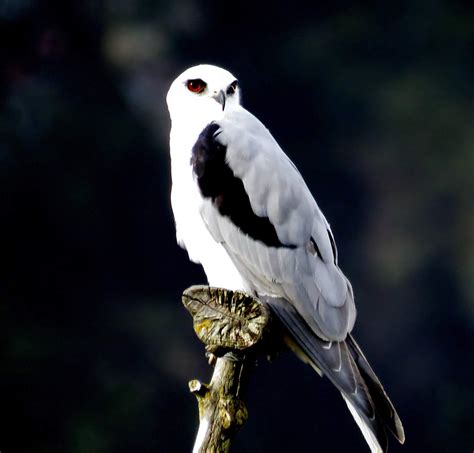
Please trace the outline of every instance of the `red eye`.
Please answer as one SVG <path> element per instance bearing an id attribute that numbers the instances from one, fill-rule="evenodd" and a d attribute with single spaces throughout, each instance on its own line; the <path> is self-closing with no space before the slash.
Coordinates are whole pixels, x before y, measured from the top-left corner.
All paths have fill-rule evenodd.
<path id="1" fill-rule="evenodd" d="M 203 80 L 199 79 L 191 79 L 186 82 L 186 87 L 187 85 L 188 90 L 194 93 L 202 93 L 206 87 L 206 83 Z"/>

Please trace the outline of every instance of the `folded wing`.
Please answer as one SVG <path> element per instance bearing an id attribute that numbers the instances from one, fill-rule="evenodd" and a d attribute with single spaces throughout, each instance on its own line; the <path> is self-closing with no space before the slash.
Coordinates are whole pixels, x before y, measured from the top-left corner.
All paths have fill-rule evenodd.
<path id="1" fill-rule="evenodd" d="M 327 222 L 298 171 L 265 127 L 252 115 L 240 107 L 232 111 L 224 120 L 208 125 L 201 134 L 193 150 L 192 164 L 204 201 L 201 211 L 204 221 L 216 241 L 222 243 L 239 271 L 257 293 L 283 297 L 291 303 L 315 333 L 326 340 L 343 340 L 352 329 L 356 314 L 351 285 L 337 265 L 337 253 L 333 237 Z"/>

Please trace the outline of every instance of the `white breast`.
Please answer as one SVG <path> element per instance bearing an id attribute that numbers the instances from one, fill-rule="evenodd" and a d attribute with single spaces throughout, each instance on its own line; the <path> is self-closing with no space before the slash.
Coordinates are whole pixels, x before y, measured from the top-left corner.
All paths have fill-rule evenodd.
<path id="1" fill-rule="evenodd" d="M 200 133 L 181 135 L 176 129 L 172 127 L 170 139 L 172 183 L 171 201 L 176 227 L 177 242 L 188 251 L 190 260 L 202 264 L 210 285 L 235 290 L 250 291 L 248 287 L 234 265 L 222 245 L 216 242 L 208 230 L 201 216 L 200 211 L 203 200 L 196 182 L 193 176 L 192 167 L 190 163 L 192 147 Z"/>

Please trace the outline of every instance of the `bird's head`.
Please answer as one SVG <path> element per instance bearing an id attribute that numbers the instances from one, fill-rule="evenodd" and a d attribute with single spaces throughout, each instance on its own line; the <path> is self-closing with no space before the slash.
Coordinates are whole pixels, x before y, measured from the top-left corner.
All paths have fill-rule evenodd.
<path id="1" fill-rule="evenodd" d="M 188 69 L 175 79 L 170 88 L 167 95 L 167 102 L 172 121 L 183 119 L 198 115 L 207 121 L 217 120 L 221 118 L 226 110 L 230 109 L 240 104 L 240 91 L 237 79 L 229 72 L 221 68 L 210 65 L 198 65 Z"/>

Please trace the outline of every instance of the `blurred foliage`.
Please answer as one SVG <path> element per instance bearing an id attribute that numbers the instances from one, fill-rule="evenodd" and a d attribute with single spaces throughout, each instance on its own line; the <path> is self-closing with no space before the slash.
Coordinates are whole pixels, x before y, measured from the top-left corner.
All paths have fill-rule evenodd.
<path id="1" fill-rule="evenodd" d="M 333 227 L 339 247 L 341 264 L 355 288 L 359 311 L 355 332 L 399 410 L 406 427 L 407 444 L 390 451 L 471 451 L 474 444 L 474 366 L 471 353 L 474 349 L 474 90 L 474 10 L 472 2 L 456 0 L 380 2 L 241 2 L 144 0 L 82 1 L 3 0 L 0 4 L 0 136 L 1 276 L 0 293 L 1 369 L 0 388 L 4 421 L 0 429 L 0 450 L 50 452 L 190 451 L 197 420 L 195 403 L 187 391 L 186 380 L 208 375 L 202 350 L 179 298 L 184 287 L 205 281 L 202 273 L 175 244 L 169 201 L 168 118 L 164 97 L 170 83 L 184 68 L 203 61 L 229 68 L 242 82 L 244 104 L 266 124 L 299 167 Z M 280 360 L 259 366 L 249 391 L 250 420 L 236 441 L 236 451 L 368 451 L 361 436 L 331 385 L 285 354 Z"/>

